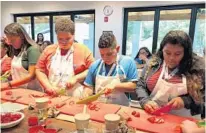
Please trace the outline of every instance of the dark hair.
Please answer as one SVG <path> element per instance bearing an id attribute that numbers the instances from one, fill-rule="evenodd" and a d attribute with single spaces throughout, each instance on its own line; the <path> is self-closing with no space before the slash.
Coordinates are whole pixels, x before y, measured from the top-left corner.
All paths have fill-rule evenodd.
<path id="1" fill-rule="evenodd" d="M 173 45 L 179 45 L 183 47 L 184 49 L 184 55 L 181 61 L 180 60 L 179 70 L 179 74 L 185 74 L 189 69 L 190 71 L 190 69 L 192 65 L 192 43 L 190 38 L 188 34 L 183 31 L 178 30 L 174 30 L 169 32 L 168 32 L 160 44 L 160 47 L 157 53 L 157 56 L 161 58 L 163 61 L 163 52 L 162 52 L 165 45 L 169 43 Z"/>
<path id="2" fill-rule="evenodd" d="M 44 41 L 44 35 L 42 33 L 38 33 L 37 35 L 37 39 L 36 44 L 37 42 L 37 45 L 40 40 L 39 39 L 39 35 L 42 35 L 43 39 L 41 40 Z"/>
<path id="3" fill-rule="evenodd" d="M 51 45 L 52 43 L 49 41 L 47 40 L 43 42 L 43 44 L 46 43 L 47 45 Z"/>
<path id="4" fill-rule="evenodd" d="M 7 45 L 6 38 L 2 37 L 1 40 L 1 42 L 0 43 L 2 48 L 7 49 L 7 52 L 6 53 L 8 57 L 13 57 L 13 51 L 12 47 L 8 44 Z"/>
<path id="5" fill-rule="evenodd" d="M 75 26 L 73 21 L 68 18 L 59 18 L 56 20 L 55 27 L 55 31 L 56 33 L 61 32 L 68 32 L 72 34 L 73 36 L 75 32 Z"/>
<path id="6" fill-rule="evenodd" d="M 18 50 L 13 51 L 15 52 L 15 55 L 23 52 L 30 46 L 32 45 L 36 45 L 38 47 L 34 40 L 31 39 L 28 34 L 23 27 L 24 26 L 19 25 L 21 24 L 16 23 L 13 23 L 9 24 L 5 27 L 4 32 L 6 35 L 19 36 L 20 36 L 20 37 L 23 41 L 23 43 L 21 47 L 20 51 Z"/>
<path id="7" fill-rule="evenodd" d="M 152 57 L 152 55 L 147 47 L 143 47 L 141 48 L 140 48 L 135 58 L 135 59 L 138 58 L 139 58 L 140 51 L 143 49 L 148 53 L 147 57 L 148 59 L 151 55 Z"/>
<path id="8" fill-rule="evenodd" d="M 115 36 L 114 37 L 113 33 L 109 32 L 103 32 L 99 40 L 98 47 L 101 48 L 115 48 L 117 44 L 117 42 Z"/>

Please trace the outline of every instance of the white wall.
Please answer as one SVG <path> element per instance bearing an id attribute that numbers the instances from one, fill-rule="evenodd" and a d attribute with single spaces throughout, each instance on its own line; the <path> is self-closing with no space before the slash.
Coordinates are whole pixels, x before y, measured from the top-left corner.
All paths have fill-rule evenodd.
<path id="1" fill-rule="evenodd" d="M 108 2 L 82 1 L 84 2 L 76 1 L 77 2 L 71 1 L 65 1 L 59 2 L 55 1 L 49 2 L 51 1 L 34 1 L 30 2 L 26 1 L 12 1 L 14 2 L 8 1 L 2 1 L 1 4 L 1 33 L 3 36 L 3 30 L 6 25 L 12 22 L 13 22 L 13 15 L 11 14 L 22 13 L 44 12 L 53 11 L 67 11 L 82 10 L 95 9 L 95 58 L 99 58 L 99 51 L 97 46 L 99 38 L 100 37 L 103 30 L 112 30 L 115 35 L 120 46 L 122 45 L 123 27 L 123 17 L 124 11 L 122 10 L 126 7 L 142 7 L 155 6 L 168 5 L 187 4 L 192 3 L 196 3 L 198 2 L 184 1 L 138 1 L 128 2 L 130 1 L 122 2 L 116 2 L 118 1 L 112 2 Z M 111 5 L 113 8 L 113 14 L 109 17 L 109 21 L 105 24 L 104 19 L 103 9 L 105 5 Z"/>

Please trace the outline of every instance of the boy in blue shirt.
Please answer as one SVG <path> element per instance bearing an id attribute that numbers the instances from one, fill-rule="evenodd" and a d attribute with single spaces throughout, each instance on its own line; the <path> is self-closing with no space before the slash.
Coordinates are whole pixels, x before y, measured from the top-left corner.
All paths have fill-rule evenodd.
<path id="1" fill-rule="evenodd" d="M 127 106 L 129 105 L 129 101 L 126 95 L 125 96 L 125 92 L 131 92 L 135 91 L 136 87 L 137 75 L 136 65 L 132 58 L 128 57 L 129 56 L 118 55 L 119 49 L 121 48 L 117 44 L 115 36 L 111 33 L 106 32 L 101 35 L 98 45 L 102 60 L 101 58 L 97 60 L 90 66 L 88 74 L 84 82 L 84 83 L 88 88 L 85 89 L 86 93 L 90 95 L 93 93 L 98 93 L 99 91 L 103 91 L 108 92 L 108 90 L 112 90 L 111 95 L 110 93 L 107 97 L 103 96 L 98 100 L 103 100 L 103 99 L 110 103 L 123 105 Z"/>

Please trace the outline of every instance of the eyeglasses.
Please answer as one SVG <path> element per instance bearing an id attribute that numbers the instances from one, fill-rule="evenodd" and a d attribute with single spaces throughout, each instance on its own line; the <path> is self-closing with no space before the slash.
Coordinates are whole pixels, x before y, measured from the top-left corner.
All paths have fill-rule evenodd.
<path id="1" fill-rule="evenodd" d="M 148 54 L 145 52 L 141 52 L 138 54 Z"/>

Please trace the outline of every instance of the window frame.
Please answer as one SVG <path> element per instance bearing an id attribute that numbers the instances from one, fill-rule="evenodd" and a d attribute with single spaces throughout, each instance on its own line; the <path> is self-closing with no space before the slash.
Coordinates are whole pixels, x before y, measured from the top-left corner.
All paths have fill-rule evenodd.
<path id="1" fill-rule="evenodd" d="M 95 53 L 95 10 L 80 10 L 78 11 L 64 11 L 52 12 L 36 13 L 25 13 L 17 14 L 13 14 L 14 20 L 14 22 L 17 22 L 17 18 L 20 17 L 30 17 L 31 25 L 31 29 L 32 33 L 31 33 L 33 41 L 34 39 L 35 41 L 34 22 L 34 17 L 41 16 L 49 16 L 50 32 L 50 41 L 53 43 L 54 40 L 53 39 L 54 34 L 53 31 L 53 16 L 54 16 L 70 15 L 71 16 L 71 20 L 75 23 L 74 19 L 75 15 L 93 14 L 94 14 L 94 31 L 93 48 L 93 56 Z"/>
<path id="2" fill-rule="evenodd" d="M 197 4 L 189 4 L 177 5 L 163 6 L 145 7 L 140 7 L 128 8 L 124 8 L 124 13 L 123 28 L 123 32 L 122 49 L 122 54 L 125 55 L 126 55 L 126 48 L 127 34 L 128 20 L 128 16 L 129 12 L 142 12 L 151 11 L 155 11 L 154 19 L 153 36 L 152 49 L 152 53 L 155 53 L 157 50 L 158 33 L 159 29 L 160 13 L 160 11 L 165 10 L 174 10 L 187 9 L 191 9 L 191 13 L 189 29 L 189 36 L 191 37 L 192 43 L 194 39 L 194 38 L 196 22 L 197 14 L 197 9 L 201 8 L 205 8 L 205 3 L 201 3 Z"/>

